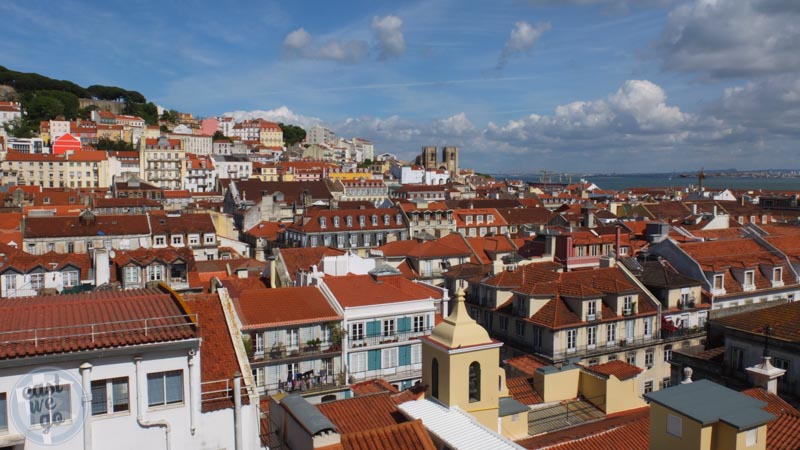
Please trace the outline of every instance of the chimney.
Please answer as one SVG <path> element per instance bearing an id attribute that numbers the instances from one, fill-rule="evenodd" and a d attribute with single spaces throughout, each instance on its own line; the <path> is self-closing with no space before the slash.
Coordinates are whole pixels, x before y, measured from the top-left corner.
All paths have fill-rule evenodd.
<path id="1" fill-rule="evenodd" d="M 617 226 L 615 232 L 615 250 L 616 256 L 617 258 L 621 257 L 621 251 L 620 253 L 621 243 L 621 230 L 620 226 Z"/>
<path id="2" fill-rule="evenodd" d="M 764 355 L 760 364 L 752 367 L 746 368 L 746 370 L 750 375 L 754 385 L 764 389 L 770 393 L 777 395 L 778 387 L 777 389 L 778 379 L 786 373 L 786 370 L 774 367 L 771 363 L 771 357 L 767 355 Z"/>
<path id="3" fill-rule="evenodd" d="M 693 215 L 697 215 L 698 211 L 696 202 L 691 205 L 691 214 Z"/>

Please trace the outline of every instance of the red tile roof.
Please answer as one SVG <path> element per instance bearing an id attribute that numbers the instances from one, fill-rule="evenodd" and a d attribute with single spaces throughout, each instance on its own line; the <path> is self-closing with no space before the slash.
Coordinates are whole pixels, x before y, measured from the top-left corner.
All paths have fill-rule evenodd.
<path id="1" fill-rule="evenodd" d="M 645 407 L 602 420 L 518 441 L 516 443 L 528 449 L 577 450 L 648 450 L 650 429 L 649 407 Z"/>
<path id="2" fill-rule="evenodd" d="M 317 408 L 334 423 L 340 433 L 344 435 L 367 430 L 378 429 L 407 421 L 397 408 L 397 404 L 393 401 L 389 393 L 379 393 L 377 394 L 369 395 L 319 404 Z"/>
<path id="3" fill-rule="evenodd" d="M 87 237 L 91 237 L 107 235 L 151 235 L 147 215 L 104 215 L 96 216 L 95 220 L 82 223 L 79 217 L 27 217 L 24 222 L 23 234 L 25 238 Z"/>
<path id="4" fill-rule="evenodd" d="M 627 380 L 638 376 L 643 370 L 643 369 L 620 360 L 614 360 L 602 364 L 591 366 L 585 366 L 584 370 L 607 378 L 613 375 L 620 380 Z"/>
<path id="5" fill-rule="evenodd" d="M 309 247 L 307 248 L 288 248 L 280 249 L 279 252 L 291 280 L 293 280 L 298 270 L 309 270 L 312 265 L 320 265 L 324 256 L 341 256 L 347 252 L 335 248 L 325 247 Z"/>
<path id="6" fill-rule="evenodd" d="M 772 327 L 770 337 L 793 342 L 800 342 L 800 302 L 792 302 L 784 304 L 720 318 L 714 321 L 714 326 L 727 327 L 759 335 L 763 335 L 765 325 Z"/>
<path id="7" fill-rule="evenodd" d="M 325 277 L 324 281 L 343 308 L 384 304 L 429 299 L 441 299 L 443 295 L 440 291 L 428 286 L 411 281 L 399 275 L 378 277 L 377 279 L 370 275 L 349 275 L 336 277 Z"/>
<path id="8" fill-rule="evenodd" d="M 507 378 L 506 383 L 510 394 L 513 399 L 525 405 L 543 404 L 543 399 L 539 393 L 534 390 L 532 384 L 528 378 L 524 377 L 514 377 L 510 378 Z"/>
<path id="9" fill-rule="evenodd" d="M 437 450 L 420 419 L 409 422 L 371 430 L 357 432 L 343 435 L 341 439 L 341 445 L 344 450 Z"/>
<path id="10" fill-rule="evenodd" d="M 263 221 L 253 227 L 246 232 L 248 234 L 255 237 L 262 237 L 274 241 L 278 239 L 279 233 L 283 232 L 283 225 L 279 222 Z"/>
<path id="11" fill-rule="evenodd" d="M 193 317 L 180 299 L 156 289 L 140 289 L 123 291 L 109 291 L 86 294 L 0 299 L 0 317 L 5 317 L 0 323 L 0 358 L 9 359 L 40 355 L 54 354 L 183 340 L 196 337 L 196 329 Z"/>
<path id="12" fill-rule="evenodd" d="M 184 297 L 188 306 L 197 314 L 199 329 L 199 336 L 202 340 L 200 352 L 202 356 L 201 366 L 202 411 L 206 412 L 233 407 L 232 392 L 219 392 L 233 385 L 233 375 L 237 372 L 241 373 L 242 369 L 239 362 L 218 294 L 201 294 Z M 242 395 L 243 404 L 249 404 L 248 396 Z M 244 378 L 242 384 L 245 384 Z"/>
<path id="13" fill-rule="evenodd" d="M 533 355 L 525 354 L 504 361 L 506 365 L 510 366 L 514 369 L 523 374 L 529 378 L 533 378 L 538 368 L 549 365 L 549 363 Z"/>
<path id="14" fill-rule="evenodd" d="M 238 299 L 234 300 L 241 320 L 243 330 L 250 330 L 310 323 L 315 323 L 340 320 L 341 318 L 331 306 L 317 287 L 312 286 L 308 287 L 292 287 L 272 289 L 245 290 L 240 293 Z"/>
<path id="15" fill-rule="evenodd" d="M 350 385 L 350 388 L 354 396 L 362 396 L 366 395 L 387 392 L 385 393 L 397 394 L 398 390 L 393 386 L 383 379 L 377 379 L 369 380 Z"/>
<path id="16" fill-rule="evenodd" d="M 182 214 L 179 216 L 173 216 L 165 215 L 151 216 L 152 235 L 166 235 L 196 233 L 207 233 L 212 234 L 216 232 L 216 229 L 209 213 L 200 213 L 198 214 Z"/>

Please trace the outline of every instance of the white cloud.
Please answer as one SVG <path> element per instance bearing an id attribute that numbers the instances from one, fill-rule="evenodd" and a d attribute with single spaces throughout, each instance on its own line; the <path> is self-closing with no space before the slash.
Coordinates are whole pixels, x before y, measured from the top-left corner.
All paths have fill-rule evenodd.
<path id="1" fill-rule="evenodd" d="M 510 34 L 498 59 L 496 68 L 501 69 L 507 64 L 509 59 L 518 54 L 529 52 L 532 48 L 545 32 L 549 30 L 551 26 L 549 22 L 540 22 L 533 25 L 523 21 L 516 23 Z"/>
<path id="2" fill-rule="evenodd" d="M 696 0 L 679 6 L 671 12 L 656 46 L 663 58 L 665 69 L 699 73 L 715 78 L 746 76 L 792 72 L 800 69 L 800 3 L 795 0 Z"/>
<path id="3" fill-rule="evenodd" d="M 389 15 L 381 18 L 376 16 L 372 19 L 371 29 L 377 40 L 377 48 L 380 59 L 386 59 L 402 55 L 405 51 L 405 42 L 402 30 L 402 20 L 396 16 Z"/>
<path id="4" fill-rule="evenodd" d="M 329 60 L 346 63 L 355 63 L 364 59 L 368 54 L 368 44 L 362 40 L 338 40 L 332 39 L 321 43 L 315 41 L 311 34 L 305 31 L 302 27 L 288 34 L 284 40 L 284 49 L 288 55 L 295 57 Z"/>
<path id="5" fill-rule="evenodd" d="M 232 111 L 223 113 L 222 116 L 227 117 L 232 117 L 237 122 L 259 118 L 275 122 L 298 125 L 304 128 L 308 128 L 323 123 L 319 118 L 298 114 L 285 106 L 281 106 L 272 110 Z"/>

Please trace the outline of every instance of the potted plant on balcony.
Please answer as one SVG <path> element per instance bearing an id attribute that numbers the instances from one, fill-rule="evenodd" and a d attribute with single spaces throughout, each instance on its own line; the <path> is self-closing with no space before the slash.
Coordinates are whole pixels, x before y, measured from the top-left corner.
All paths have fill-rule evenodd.
<path id="1" fill-rule="evenodd" d="M 254 348 L 252 340 L 250 336 L 250 335 L 245 334 L 241 337 L 243 338 L 243 343 L 246 353 L 249 358 L 252 358 L 254 354 Z"/>
<path id="2" fill-rule="evenodd" d="M 312 339 L 306 342 L 308 351 L 315 351 L 319 350 L 321 344 L 321 340 L 318 338 L 314 339 Z"/>
<path id="3" fill-rule="evenodd" d="M 334 351 L 341 350 L 342 341 L 344 336 L 346 335 L 346 331 L 342 329 L 339 323 L 334 322 L 329 325 L 331 340 L 331 345 L 330 349 Z"/>

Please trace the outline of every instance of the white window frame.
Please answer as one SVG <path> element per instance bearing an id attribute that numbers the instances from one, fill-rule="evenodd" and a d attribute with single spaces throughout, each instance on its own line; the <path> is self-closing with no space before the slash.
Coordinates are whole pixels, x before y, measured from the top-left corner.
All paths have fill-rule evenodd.
<path id="1" fill-rule="evenodd" d="M 140 277 L 139 268 L 136 266 L 125 266 L 124 269 L 124 279 L 126 283 L 140 283 Z"/>
<path id="2" fill-rule="evenodd" d="M 586 328 L 587 334 L 587 348 L 592 349 L 596 348 L 597 340 L 597 327 L 595 324 L 594 326 L 590 326 Z"/>
<path id="3" fill-rule="evenodd" d="M 574 353 L 577 349 L 577 329 L 568 329 L 566 336 L 566 349 L 567 353 Z"/>
<path id="4" fill-rule="evenodd" d="M 71 287 L 78 286 L 80 283 L 79 276 L 79 272 L 76 270 L 70 270 L 62 272 L 63 284 L 64 287 Z"/>

